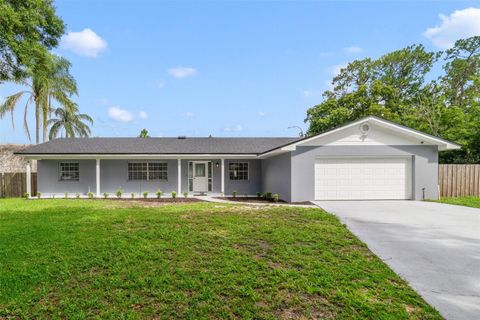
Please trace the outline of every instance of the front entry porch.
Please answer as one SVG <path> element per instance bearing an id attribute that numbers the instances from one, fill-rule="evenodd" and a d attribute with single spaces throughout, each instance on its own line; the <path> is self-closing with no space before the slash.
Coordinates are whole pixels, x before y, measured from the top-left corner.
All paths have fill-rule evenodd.
<path id="1" fill-rule="evenodd" d="M 196 157 L 184 157 L 180 158 L 147 156 L 143 157 L 89 158 L 85 157 L 81 159 L 65 158 L 38 159 L 39 191 L 43 197 L 61 197 L 66 193 L 83 197 L 92 192 L 95 197 L 102 198 L 106 192 L 111 198 L 120 189 L 125 197 L 142 197 L 147 192 L 149 197 L 155 197 L 156 191 L 161 190 L 166 198 L 175 191 L 180 198 L 186 191 L 190 196 L 197 195 L 206 195 L 210 196 L 231 195 L 234 191 L 239 195 L 254 195 L 258 192 L 262 192 L 262 185 L 261 160 L 244 158 Z"/>

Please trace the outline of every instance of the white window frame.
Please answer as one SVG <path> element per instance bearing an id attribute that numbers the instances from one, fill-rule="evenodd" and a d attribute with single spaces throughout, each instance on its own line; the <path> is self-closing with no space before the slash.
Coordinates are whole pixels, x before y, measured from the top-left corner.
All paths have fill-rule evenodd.
<path id="1" fill-rule="evenodd" d="M 60 161 L 58 164 L 58 181 L 63 182 L 79 182 L 80 180 L 80 163 L 77 161 Z M 65 164 L 76 164 L 78 169 L 77 176 L 77 178 L 75 179 L 64 179 L 64 173 L 75 173 L 75 171 L 68 171 L 64 172 L 63 170 L 63 166 L 61 166 Z"/>
<path id="2" fill-rule="evenodd" d="M 132 161 L 127 163 L 127 181 L 131 182 L 138 181 L 145 181 L 164 182 L 168 182 L 168 162 L 164 161 Z M 146 178 L 144 179 L 131 179 L 130 176 L 130 164 L 146 164 L 146 171 L 133 171 L 136 172 L 141 172 L 141 173 L 145 172 L 146 174 Z M 151 179 L 150 176 L 150 165 L 153 164 L 161 164 L 165 165 L 165 170 L 155 171 L 153 172 L 162 172 L 166 173 L 166 178 L 164 179 Z"/>
<path id="3" fill-rule="evenodd" d="M 228 165 L 228 172 L 229 180 L 232 181 L 249 181 L 250 174 L 249 176 L 250 163 L 247 161 L 230 161 Z M 247 168 L 246 169 L 246 175 L 247 173 L 246 179 L 232 179 L 231 172 L 232 172 L 231 165 L 234 164 L 245 164 Z"/>

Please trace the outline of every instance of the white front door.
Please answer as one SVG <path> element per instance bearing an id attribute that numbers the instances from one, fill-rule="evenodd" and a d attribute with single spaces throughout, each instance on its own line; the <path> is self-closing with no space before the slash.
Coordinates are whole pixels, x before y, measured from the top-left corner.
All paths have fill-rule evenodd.
<path id="1" fill-rule="evenodd" d="M 208 166 L 208 162 L 206 161 L 194 161 L 193 164 L 193 192 L 207 192 L 208 190 L 208 172 L 207 174 Z"/>
<path id="2" fill-rule="evenodd" d="M 378 157 L 374 158 L 362 157 L 356 158 L 345 157 L 341 158 L 321 158 L 316 160 L 315 165 L 315 200 L 363 200 L 386 199 L 410 199 L 412 187 L 411 170 L 411 158 L 399 157 Z"/>

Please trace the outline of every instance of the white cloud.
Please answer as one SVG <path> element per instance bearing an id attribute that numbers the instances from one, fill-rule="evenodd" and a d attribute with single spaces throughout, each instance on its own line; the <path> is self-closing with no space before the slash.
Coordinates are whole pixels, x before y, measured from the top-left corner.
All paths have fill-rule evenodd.
<path id="1" fill-rule="evenodd" d="M 180 79 L 192 76 L 196 74 L 197 72 L 198 71 L 194 68 L 190 67 L 183 67 L 179 66 L 181 67 L 172 68 L 168 70 L 168 73 L 175 78 Z"/>
<path id="2" fill-rule="evenodd" d="M 186 112 L 185 115 L 185 116 L 190 118 L 194 116 L 194 113 L 190 112 Z"/>
<path id="3" fill-rule="evenodd" d="M 112 119 L 117 121 L 126 123 L 132 121 L 134 117 L 134 115 L 130 112 L 117 106 L 113 106 L 108 108 L 108 116 Z"/>
<path id="4" fill-rule="evenodd" d="M 238 132 L 243 131 L 243 127 L 241 125 L 237 125 L 232 127 L 227 127 L 223 128 L 223 131 L 228 132 Z"/>
<path id="5" fill-rule="evenodd" d="M 447 49 L 453 46 L 456 40 L 473 36 L 480 35 L 480 8 L 471 8 L 473 7 L 460 10 L 456 10 L 448 16 L 443 14 L 438 15 L 441 21 L 440 25 L 428 29 L 422 34 L 427 38 L 436 46 L 443 49 Z"/>
<path id="6" fill-rule="evenodd" d="M 361 47 L 357 46 L 349 46 L 351 47 L 346 47 L 342 50 L 348 54 L 350 54 L 354 55 L 362 53 L 364 51 Z"/>
<path id="7" fill-rule="evenodd" d="M 69 50 L 79 55 L 90 57 L 97 57 L 107 46 L 107 42 L 99 36 L 92 30 L 88 28 L 78 32 L 73 32 L 71 31 L 67 34 L 63 36 L 60 42 L 60 46 L 62 49 Z"/>
<path id="8" fill-rule="evenodd" d="M 258 112 L 259 116 L 263 116 L 261 117 L 266 116 L 266 112 L 262 111 L 260 111 Z"/>
<path id="9" fill-rule="evenodd" d="M 142 111 L 139 112 L 139 117 L 142 119 L 146 119 L 148 118 L 148 114 L 146 112 Z"/>

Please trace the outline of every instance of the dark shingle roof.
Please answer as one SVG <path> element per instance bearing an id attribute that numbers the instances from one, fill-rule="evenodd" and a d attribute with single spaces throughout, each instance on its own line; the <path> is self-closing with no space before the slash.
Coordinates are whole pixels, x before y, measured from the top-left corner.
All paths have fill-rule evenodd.
<path id="1" fill-rule="evenodd" d="M 62 138 L 29 147 L 18 153 L 19 155 L 38 154 L 257 154 L 274 149 L 286 144 L 299 140 L 299 138 L 274 137 L 272 138 L 188 138 L 183 139 L 177 138 L 68 138 Z"/>

